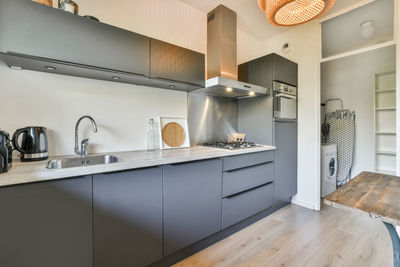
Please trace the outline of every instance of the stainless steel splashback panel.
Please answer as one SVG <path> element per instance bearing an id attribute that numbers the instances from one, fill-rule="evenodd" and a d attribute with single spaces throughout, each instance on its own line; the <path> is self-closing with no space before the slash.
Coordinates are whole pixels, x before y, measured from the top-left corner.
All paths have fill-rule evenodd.
<path id="1" fill-rule="evenodd" d="M 237 132 L 238 128 L 238 101 L 234 99 L 210 96 L 192 93 L 188 93 L 188 121 L 191 146 L 200 145 L 207 142 L 214 142 L 228 139 L 231 133 Z"/>

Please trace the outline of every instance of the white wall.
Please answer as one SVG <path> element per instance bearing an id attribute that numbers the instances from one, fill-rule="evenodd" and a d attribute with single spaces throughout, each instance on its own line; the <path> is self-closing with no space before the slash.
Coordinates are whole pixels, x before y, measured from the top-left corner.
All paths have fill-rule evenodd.
<path id="1" fill-rule="evenodd" d="M 396 113 L 396 128 L 397 128 L 396 132 L 400 133 L 400 4 L 399 1 L 395 1 L 395 29 L 394 27 L 395 32 L 394 35 L 396 43 L 396 80 L 397 84 L 396 97 L 397 108 Z M 400 135 L 399 133 L 396 137 L 397 141 L 397 175 L 400 176 Z"/>
<path id="2" fill-rule="evenodd" d="M 0 106 L 0 127 L 11 133 L 20 127 L 32 125 L 41 125 L 49 128 L 50 155 L 73 154 L 74 130 L 75 123 L 80 116 L 87 114 L 92 115 L 99 125 L 99 132 L 95 135 L 90 132 L 90 125 L 87 121 L 84 135 L 90 137 L 92 145 L 92 152 L 103 152 L 142 149 L 146 148 L 146 131 L 149 118 L 160 115 L 165 116 L 187 116 L 187 93 L 131 85 L 35 72 L 11 70 L 0 62 L 0 98 L 3 102 Z M 79 0 L 80 15 L 88 14 L 98 17 L 101 21 L 173 43 L 204 53 L 206 49 L 206 14 L 178 0 L 146 0 L 132 0 L 128 1 L 122 0 Z"/>
<path id="3" fill-rule="evenodd" d="M 322 63 L 321 74 L 321 88 L 322 94 L 321 99 L 323 103 L 330 98 L 339 98 L 343 100 L 345 109 L 349 109 L 356 112 L 356 133 L 354 163 L 352 171 L 352 178 L 363 171 L 375 171 L 375 151 L 374 106 L 375 74 L 392 71 L 396 68 L 395 56 L 396 52 L 394 46 L 369 52 Z M 333 102 L 328 104 L 327 111 L 332 112 L 340 108 L 339 103 Z"/>
<path id="4" fill-rule="evenodd" d="M 289 31 L 285 32 L 266 41 L 261 46 L 257 44 L 252 51 L 239 57 L 240 63 L 274 52 L 290 59 L 299 64 L 299 79 L 298 92 L 299 90 L 298 108 L 299 112 L 298 117 L 298 193 L 293 199 L 293 203 L 317 210 L 320 208 L 319 188 L 320 186 L 320 150 L 319 146 L 320 142 L 319 128 L 320 114 L 319 104 L 320 102 L 319 45 L 319 25 L 317 21 L 313 21 L 304 25 L 296 27 Z M 287 42 L 290 44 L 291 49 L 288 54 L 282 54 L 281 49 L 282 45 Z"/>

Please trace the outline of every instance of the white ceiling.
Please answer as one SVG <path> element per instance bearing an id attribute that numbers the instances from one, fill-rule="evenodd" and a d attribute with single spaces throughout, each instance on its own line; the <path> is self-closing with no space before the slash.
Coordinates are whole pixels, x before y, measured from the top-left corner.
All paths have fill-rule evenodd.
<path id="1" fill-rule="evenodd" d="M 206 13 L 207 13 L 219 5 L 222 4 L 235 11 L 238 16 L 238 27 L 239 29 L 252 35 L 262 41 L 266 40 L 285 31 L 292 29 L 292 27 L 279 27 L 269 24 L 263 12 L 259 8 L 256 0 L 180 0 L 182 1 Z M 343 9 L 363 0 L 337 0 L 335 6 L 327 14 Z"/>

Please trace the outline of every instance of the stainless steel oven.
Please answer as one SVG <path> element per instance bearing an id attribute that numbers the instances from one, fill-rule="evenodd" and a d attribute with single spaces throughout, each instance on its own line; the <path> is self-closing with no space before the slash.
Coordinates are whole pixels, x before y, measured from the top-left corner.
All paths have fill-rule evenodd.
<path id="1" fill-rule="evenodd" d="M 274 81 L 273 84 L 273 107 L 274 119 L 279 120 L 297 120 L 297 88 L 280 82 Z"/>

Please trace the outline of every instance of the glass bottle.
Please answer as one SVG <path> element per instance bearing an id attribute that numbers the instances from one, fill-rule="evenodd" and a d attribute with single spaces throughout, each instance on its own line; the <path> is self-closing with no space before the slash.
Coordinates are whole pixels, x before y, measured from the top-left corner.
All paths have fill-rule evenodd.
<path id="1" fill-rule="evenodd" d="M 156 138 L 154 127 L 154 119 L 150 119 L 149 122 L 149 127 L 147 135 L 147 150 L 151 151 L 154 150 L 155 150 L 155 136 Z"/>
<path id="2" fill-rule="evenodd" d="M 58 8 L 67 12 L 73 13 L 74 14 L 78 14 L 78 6 L 74 1 L 70 0 L 58 0 Z"/>

